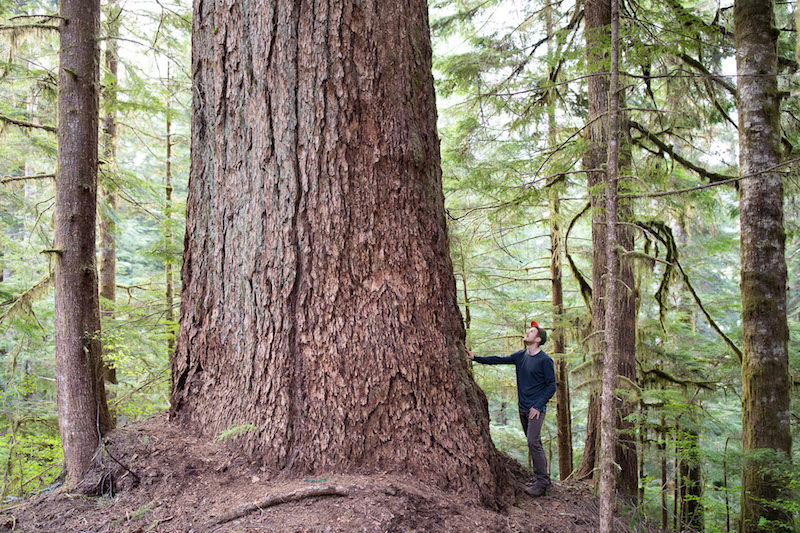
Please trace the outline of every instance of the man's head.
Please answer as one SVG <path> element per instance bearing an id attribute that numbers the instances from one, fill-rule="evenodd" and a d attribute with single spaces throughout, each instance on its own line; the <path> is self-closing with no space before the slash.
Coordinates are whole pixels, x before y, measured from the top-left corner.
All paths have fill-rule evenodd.
<path id="1" fill-rule="evenodd" d="M 523 340 L 526 345 L 534 345 L 539 346 L 544 345 L 547 339 L 547 333 L 545 329 L 540 327 L 536 321 L 531 321 L 531 326 L 524 336 Z"/>

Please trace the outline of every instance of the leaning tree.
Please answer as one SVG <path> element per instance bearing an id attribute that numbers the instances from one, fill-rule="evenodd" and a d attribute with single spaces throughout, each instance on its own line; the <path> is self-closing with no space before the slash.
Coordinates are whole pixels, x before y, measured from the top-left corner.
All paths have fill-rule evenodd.
<path id="1" fill-rule="evenodd" d="M 381 2 L 204 1 L 195 3 L 193 39 L 194 110 L 181 318 L 173 369 L 172 419 L 209 436 L 234 426 L 244 430 L 235 441 L 242 451 L 270 468 L 306 473 L 329 471 L 401 471 L 496 506 L 511 494 L 504 463 L 490 441 L 486 400 L 470 377 L 463 351 L 464 330 L 457 304 L 445 222 L 426 1 L 420 0 Z"/>

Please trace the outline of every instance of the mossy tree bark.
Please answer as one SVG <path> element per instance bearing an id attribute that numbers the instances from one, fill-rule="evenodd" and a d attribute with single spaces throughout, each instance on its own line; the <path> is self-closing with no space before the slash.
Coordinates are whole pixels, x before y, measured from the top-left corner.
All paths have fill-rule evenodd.
<path id="1" fill-rule="evenodd" d="M 611 307 L 615 308 L 618 316 L 615 327 L 619 332 L 619 344 L 618 373 L 635 383 L 635 294 L 630 290 L 634 285 L 632 262 L 623 257 L 619 274 L 620 288 L 615 301 L 607 306 L 606 291 L 606 254 L 607 231 L 603 191 L 607 153 L 607 121 L 609 90 L 609 74 L 608 70 L 610 46 L 611 0 L 586 0 L 585 5 L 585 37 L 587 49 L 587 66 L 590 77 L 587 81 L 589 107 L 587 133 L 590 145 L 583 158 L 583 165 L 587 172 L 587 183 L 590 194 L 592 213 L 592 335 L 586 345 L 590 347 L 594 364 L 593 372 L 596 378 L 601 378 L 603 364 L 605 315 Z M 623 419 L 635 409 L 635 404 L 616 399 L 617 429 L 622 431 L 615 452 L 616 462 L 620 466 L 619 489 L 628 499 L 636 499 L 638 490 L 637 453 L 632 424 Z M 581 463 L 575 472 L 578 478 L 592 478 L 598 464 L 598 449 L 600 441 L 600 412 L 599 391 L 594 387 L 590 393 L 587 415 L 587 431 Z M 624 225 L 618 228 L 619 245 L 625 250 L 633 250 L 633 231 Z M 632 207 L 628 201 L 621 201 L 620 206 L 621 217 L 632 217 Z M 624 140 L 628 138 L 625 117 L 620 115 Z M 622 163 L 626 161 L 628 151 L 621 149 Z"/>
<path id="2" fill-rule="evenodd" d="M 741 277 L 743 343 L 742 382 L 742 436 L 745 455 L 742 484 L 741 527 L 743 531 L 756 531 L 761 518 L 791 527 L 791 513 L 772 504 L 783 495 L 787 485 L 775 468 L 767 468 L 751 454 L 756 450 L 771 450 L 789 460 L 791 451 L 790 404 L 791 383 L 788 365 L 788 331 L 786 309 L 786 284 L 785 237 L 783 225 L 783 192 L 781 175 L 775 168 L 781 161 L 778 87 L 777 82 L 777 30 L 773 23 L 773 2 L 761 0 L 736 0 L 734 4 L 738 94 L 740 176 L 751 176 L 740 181 Z M 774 455 L 767 460 L 775 467 Z"/>
<path id="3" fill-rule="evenodd" d="M 562 235 L 558 219 L 560 199 L 558 191 L 552 187 L 549 200 L 550 209 L 551 270 L 553 315 L 554 320 L 552 354 L 556 361 L 556 417 L 558 446 L 559 478 L 564 481 L 572 472 L 573 468 L 572 434 L 568 363 L 566 357 L 566 348 L 563 319 L 563 295 L 561 250 L 562 246 Z"/>
<path id="4" fill-rule="evenodd" d="M 563 234 L 560 223 L 560 192 L 555 183 L 551 183 L 549 191 L 549 216 L 551 255 L 551 267 L 553 319 L 552 352 L 556 366 L 556 418 L 558 449 L 559 477 L 562 481 L 572 474 L 573 466 L 572 433 L 568 365 L 566 357 L 566 347 L 564 329 L 563 304 L 562 253 Z M 548 97 L 548 138 L 551 148 L 557 145 L 557 126 L 555 112 L 555 89 L 552 89 Z M 549 56 L 554 52 L 553 23 L 552 6 L 548 4 L 545 8 L 546 31 L 548 38 L 547 47 Z M 550 78 L 553 82 L 554 72 L 551 71 Z"/>
<path id="5" fill-rule="evenodd" d="M 512 496 L 507 471 L 489 436 L 487 401 L 469 375 L 463 347 L 465 332 L 458 309 L 445 223 L 426 3 L 422 0 L 391 2 L 227 2 L 208 0 L 195 3 L 193 38 L 194 109 L 181 316 L 173 371 L 172 418 L 210 437 L 233 425 L 253 426 L 232 444 L 270 468 L 306 474 L 330 471 L 393 471 L 409 473 L 441 487 L 460 490 L 465 497 L 497 506 Z"/>
<path id="6" fill-rule="evenodd" d="M 618 189 L 621 128 L 619 86 L 619 11 L 618 0 L 611 0 L 611 53 L 608 100 L 608 142 L 605 188 L 606 240 L 606 275 L 606 302 L 613 302 L 606 310 L 604 329 L 605 350 L 603 361 L 600 418 L 599 481 L 599 532 L 612 533 L 614 529 L 614 507 L 616 487 L 615 452 L 617 445 L 617 411 L 616 404 L 617 366 L 620 350 L 620 333 L 617 326 L 621 319 L 619 306 L 613 305 L 618 299 L 620 281 L 618 275 L 620 267 L 618 228 Z"/>
<path id="7" fill-rule="evenodd" d="M 100 440 L 100 434 L 110 427 L 102 373 L 97 269 L 95 255 L 98 141 L 98 36 L 100 9 L 99 0 L 61 0 L 59 13 L 61 17 L 58 101 L 58 166 L 56 178 L 55 245 L 57 251 L 55 265 L 55 348 L 59 425 L 69 488 L 78 483 L 87 470 Z"/>
<path id="8" fill-rule="evenodd" d="M 604 170 L 607 154 L 607 124 L 605 119 L 608 107 L 608 61 L 610 18 L 610 0 L 587 0 L 584 4 L 584 17 L 588 77 L 587 92 L 589 106 L 587 121 L 587 138 L 589 145 L 583 156 L 583 165 L 587 172 L 587 186 L 590 194 L 592 223 L 592 330 L 589 341 L 584 344 L 590 348 L 593 362 L 593 374 L 598 378 L 601 372 L 600 355 L 603 350 L 603 330 L 605 318 L 605 265 L 606 227 L 602 192 L 605 177 Z M 587 431 L 581 463 L 576 472 L 578 478 L 588 478 L 594 475 L 599 443 L 599 395 L 596 387 L 592 387 L 587 412 Z"/>

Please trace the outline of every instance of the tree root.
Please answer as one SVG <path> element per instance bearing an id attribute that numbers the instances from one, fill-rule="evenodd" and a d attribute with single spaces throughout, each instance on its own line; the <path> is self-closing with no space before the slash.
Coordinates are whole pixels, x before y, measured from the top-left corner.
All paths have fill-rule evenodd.
<path id="1" fill-rule="evenodd" d="M 248 504 L 228 512 L 216 518 L 205 525 L 204 528 L 214 527 L 237 519 L 258 510 L 277 505 L 301 500 L 307 498 L 322 496 L 349 496 L 355 492 L 355 488 L 333 485 L 324 485 L 326 486 L 303 487 L 287 492 L 270 495 L 259 501 Z"/>

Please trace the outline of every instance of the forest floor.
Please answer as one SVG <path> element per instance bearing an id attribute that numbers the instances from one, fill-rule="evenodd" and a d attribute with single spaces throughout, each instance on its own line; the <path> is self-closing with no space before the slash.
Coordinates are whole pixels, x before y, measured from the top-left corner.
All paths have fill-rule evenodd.
<path id="1" fill-rule="evenodd" d="M 167 422 L 166 415 L 161 415 L 111 433 L 107 439 L 105 467 L 87 477 L 93 485 L 109 484 L 103 473 L 112 461 L 116 464 L 115 496 L 92 498 L 56 491 L 34 497 L 0 511 L 0 532 L 241 532 L 256 531 L 289 533 L 346 532 L 425 532 L 548 532 L 557 533 L 597 531 L 598 509 L 596 497 L 585 486 L 555 483 L 548 495 L 535 499 L 525 495 L 520 482 L 515 505 L 498 512 L 461 500 L 457 494 L 442 491 L 411 478 L 386 474 L 361 476 L 337 474 L 311 479 L 294 479 L 260 470 L 233 456 L 224 442 L 209 442 L 186 434 Z M 629 531 L 627 525 L 619 521 L 617 531 Z"/>

